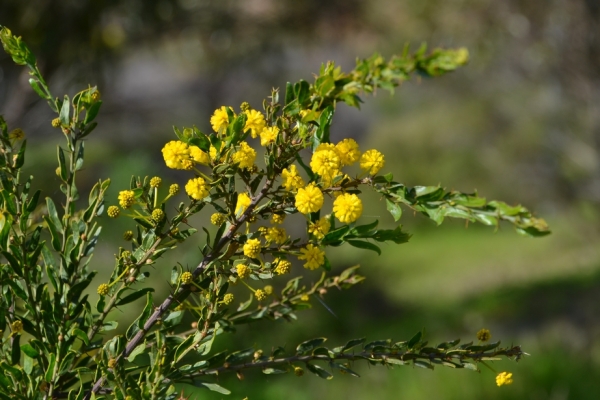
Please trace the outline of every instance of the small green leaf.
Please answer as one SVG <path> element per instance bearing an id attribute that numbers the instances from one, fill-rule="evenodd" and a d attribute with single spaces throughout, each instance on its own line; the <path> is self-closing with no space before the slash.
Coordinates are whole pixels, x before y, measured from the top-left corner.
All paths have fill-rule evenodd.
<path id="1" fill-rule="evenodd" d="M 423 335 L 423 331 L 419 331 L 408 341 L 407 346 L 408 348 L 412 348 L 413 347 L 418 343 L 419 343 Z"/>
<path id="2" fill-rule="evenodd" d="M 21 351 L 31 358 L 35 358 L 39 356 L 39 352 L 35 349 L 28 343 L 21 346 Z"/>
<path id="3" fill-rule="evenodd" d="M 150 292 L 154 292 L 154 288 L 143 288 L 128 295 L 120 299 L 119 300 L 116 304 L 117 306 L 121 306 L 127 304 L 128 304 L 138 299 L 143 296 L 147 293 Z"/>
<path id="4" fill-rule="evenodd" d="M 316 348 L 322 345 L 327 339 L 325 338 L 316 338 L 303 342 L 297 346 L 296 350 L 297 354 L 304 354 L 310 352 Z"/>
<path id="5" fill-rule="evenodd" d="M 309 371 L 322 378 L 325 379 L 329 380 L 333 378 L 333 375 L 319 366 L 314 364 L 307 363 L 306 366 Z"/>
<path id="6" fill-rule="evenodd" d="M 342 353 L 355 347 L 359 345 L 361 345 L 365 342 L 366 338 L 362 338 L 360 339 L 354 339 L 347 342 L 343 347 L 341 351 Z"/>
<path id="7" fill-rule="evenodd" d="M 70 104 L 69 97 L 65 94 L 64 98 L 60 112 L 59 117 L 62 125 L 66 127 L 70 125 L 70 120 L 69 116 L 70 110 Z"/>
<path id="8" fill-rule="evenodd" d="M 381 251 L 379 247 L 376 245 L 369 242 L 357 240 L 347 240 L 347 243 L 354 247 L 364 249 L 370 250 L 375 252 L 379 255 L 381 255 Z"/>
<path id="9" fill-rule="evenodd" d="M 228 395 L 232 393 L 227 389 L 217 384 L 204 382 L 196 382 L 197 385 L 206 387 L 207 388 L 212 391 L 213 391 L 226 395 Z"/>
<path id="10" fill-rule="evenodd" d="M 388 199 L 386 199 L 386 207 L 387 209 L 393 217 L 395 222 L 396 221 L 397 221 L 401 218 L 402 214 L 402 210 L 400 206 L 396 203 Z"/>

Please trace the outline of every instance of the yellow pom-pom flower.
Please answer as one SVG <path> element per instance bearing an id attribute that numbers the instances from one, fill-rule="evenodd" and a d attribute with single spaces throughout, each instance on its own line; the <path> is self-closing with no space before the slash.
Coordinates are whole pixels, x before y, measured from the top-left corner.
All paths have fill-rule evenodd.
<path id="1" fill-rule="evenodd" d="M 256 138 L 259 134 L 264 129 L 265 125 L 265 120 L 263 114 L 256 110 L 249 110 L 244 112 L 247 117 L 246 122 L 244 127 L 244 131 L 250 130 L 250 135 L 251 133 L 252 138 Z"/>
<path id="2" fill-rule="evenodd" d="M 274 224 L 281 224 L 284 222 L 285 218 L 285 214 L 273 214 L 271 222 Z"/>
<path id="3" fill-rule="evenodd" d="M 279 133 L 279 128 L 275 126 L 273 127 L 267 127 L 263 129 L 260 133 L 261 142 L 261 146 L 266 146 L 270 144 L 275 142 Z"/>
<path id="4" fill-rule="evenodd" d="M 151 178 L 150 183 L 150 187 L 153 188 L 158 188 L 160 185 L 162 181 L 163 180 L 159 177 L 155 176 L 156 177 Z"/>
<path id="5" fill-rule="evenodd" d="M 251 273 L 251 269 L 245 264 L 240 264 L 236 266 L 236 270 L 237 274 L 240 279 L 244 279 L 250 276 Z"/>
<path id="6" fill-rule="evenodd" d="M 255 296 L 258 301 L 261 301 L 266 299 L 267 297 L 267 295 L 264 290 L 260 289 L 257 289 L 255 292 Z"/>
<path id="7" fill-rule="evenodd" d="M 190 154 L 191 157 L 194 162 L 204 165 L 206 165 L 210 164 L 211 159 L 209 155 L 198 147 L 196 146 L 190 146 L 189 150 Z"/>
<path id="8" fill-rule="evenodd" d="M 259 239 L 248 239 L 244 245 L 243 248 L 244 255 L 250 258 L 257 258 L 260 253 L 261 249 L 261 244 Z"/>
<path id="9" fill-rule="evenodd" d="M 119 191 L 118 199 L 120 206 L 125 209 L 131 207 L 135 202 L 135 198 L 134 191 L 130 190 Z"/>
<path id="10" fill-rule="evenodd" d="M 263 288 L 264 292 L 268 295 L 271 295 L 272 294 L 274 289 L 273 290 L 273 286 L 269 285 L 267 285 Z"/>
<path id="11" fill-rule="evenodd" d="M 170 141 L 165 145 L 161 151 L 167 167 L 173 169 L 177 169 L 186 170 L 190 169 L 192 165 L 190 159 L 189 161 L 190 155 L 189 146 L 185 143 L 181 141 Z"/>
<path id="12" fill-rule="evenodd" d="M 180 189 L 178 184 L 171 184 L 169 188 L 169 195 L 172 196 L 176 195 L 179 191 L 179 189 Z"/>
<path id="13" fill-rule="evenodd" d="M 329 146 L 322 145 L 320 145 L 312 156 L 310 162 L 311 170 L 315 173 L 326 179 L 330 179 L 338 174 L 341 167 L 341 160 L 333 145 Z"/>
<path id="14" fill-rule="evenodd" d="M 356 162 L 360 158 L 360 154 L 359 147 L 356 141 L 350 138 L 346 138 L 341 141 L 335 145 L 335 149 L 337 153 L 340 158 L 342 165 L 350 165 Z"/>
<path id="15" fill-rule="evenodd" d="M 360 168 L 372 175 L 377 174 L 385 164 L 384 155 L 375 149 L 372 149 L 367 151 L 361 156 L 360 161 Z"/>
<path id="16" fill-rule="evenodd" d="M 97 289 L 97 293 L 101 296 L 105 296 L 109 293 L 109 289 L 110 289 L 109 285 L 105 283 L 103 283 L 99 285 Z"/>
<path id="17" fill-rule="evenodd" d="M 193 199 L 197 200 L 201 200 L 208 196 L 209 192 L 208 186 L 206 184 L 204 178 L 198 177 L 189 180 L 185 187 L 186 193 Z"/>
<path id="18" fill-rule="evenodd" d="M 227 110 L 227 107 L 223 106 L 216 110 L 210 119 L 211 126 L 215 132 L 219 133 L 223 133 L 227 128 L 229 124 L 229 118 Z M 229 108 L 232 112 L 234 111 L 230 108 Z"/>
<path id="19" fill-rule="evenodd" d="M 152 220 L 156 222 L 157 223 L 163 220 L 165 216 L 165 214 L 163 210 L 161 209 L 154 209 L 152 212 L 151 216 Z"/>
<path id="20" fill-rule="evenodd" d="M 239 214 L 245 212 L 245 211 L 251 203 L 251 199 L 249 195 L 248 194 L 244 192 L 239 194 L 237 199 L 236 208 L 236 214 Z"/>
<path id="21" fill-rule="evenodd" d="M 224 214 L 218 213 L 213 213 L 211 216 L 211 223 L 216 226 L 220 226 L 221 225 L 226 221 L 226 217 Z"/>
<path id="22" fill-rule="evenodd" d="M 193 279 L 193 275 L 191 272 L 187 271 L 183 273 L 182 273 L 180 277 L 180 281 L 184 284 L 189 284 Z"/>
<path id="23" fill-rule="evenodd" d="M 111 205 L 113 206 L 109 206 L 107 210 L 107 215 L 111 218 L 116 218 L 119 216 L 120 212 L 120 210 L 118 206 Z"/>
<path id="24" fill-rule="evenodd" d="M 125 231 L 123 235 L 123 239 L 126 241 L 131 241 L 133 238 L 133 231 L 129 230 L 127 231 Z"/>
<path id="25" fill-rule="evenodd" d="M 61 123 L 60 118 L 56 118 L 51 121 L 51 123 L 52 127 L 57 128 L 61 126 Z"/>
<path id="26" fill-rule="evenodd" d="M 363 209 L 362 203 L 356 194 L 350 194 L 346 193 L 337 197 L 334 201 L 333 206 L 333 210 L 334 214 L 338 220 L 343 223 L 351 223 L 357 220 L 361 216 Z"/>
<path id="27" fill-rule="evenodd" d="M 20 334 L 24 329 L 23 324 L 21 320 L 15 320 L 11 325 L 11 331 L 15 334 Z"/>
<path id="28" fill-rule="evenodd" d="M 299 188 L 295 198 L 295 205 L 298 211 L 303 214 L 308 214 L 320 210 L 323 205 L 324 199 L 323 195 L 321 191 L 318 187 L 313 184 L 310 184 L 304 188 Z"/>
<path id="29" fill-rule="evenodd" d="M 274 242 L 279 245 L 284 243 L 287 239 L 287 235 L 285 229 L 281 228 L 273 227 L 269 227 L 271 228 L 267 228 L 267 231 L 265 235 L 265 240 L 266 238 L 267 243 Z"/>
<path id="30" fill-rule="evenodd" d="M 305 186 L 305 183 L 303 179 L 298 173 L 296 165 L 293 164 L 289 166 L 289 171 L 287 168 L 282 171 L 281 175 L 283 179 L 283 185 L 286 190 L 290 191 L 294 191 Z"/>
<path id="31" fill-rule="evenodd" d="M 233 163 L 239 164 L 239 168 L 243 169 L 247 169 L 251 168 L 254 164 L 256 157 L 256 151 L 251 147 L 245 142 L 241 142 L 239 150 L 233 154 Z"/>
<path id="32" fill-rule="evenodd" d="M 230 293 L 228 293 L 224 295 L 222 302 L 227 305 L 230 305 L 234 300 L 234 295 Z"/>
<path id="33" fill-rule="evenodd" d="M 331 227 L 330 221 L 328 217 L 324 217 L 313 223 L 309 224 L 308 232 L 313 235 L 320 241 L 329 231 Z"/>
<path id="34" fill-rule="evenodd" d="M 498 374 L 496 378 L 496 382 L 497 386 L 509 385 L 513 383 L 512 374 L 513 373 L 503 372 L 499 374 Z"/>
<path id="35" fill-rule="evenodd" d="M 291 262 L 277 258 L 278 259 L 275 259 L 273 263 L 277 265 L 274 271 L 277 275 L 281 275 L 289 273 L 291 269 Z"/>
<path id="36" fill-rule="evenodd" d="M 476 336 L 479 341 L 484 342 L 489 341 L 491 338 L 491 332 L 487 329 L 482 329 L 478 331 Z"/>
<path id="37" fill-rule="evenodd" d="M 313 270 L 317 269 L 324 264 L 325 252 L 320 249 L 312 244 L 308 244 L 305 248 L 299 250 L 301 254 L 298 257 L 299 260 L 305 260 L 306 262 L 303 266 L 309 270 Z"/>

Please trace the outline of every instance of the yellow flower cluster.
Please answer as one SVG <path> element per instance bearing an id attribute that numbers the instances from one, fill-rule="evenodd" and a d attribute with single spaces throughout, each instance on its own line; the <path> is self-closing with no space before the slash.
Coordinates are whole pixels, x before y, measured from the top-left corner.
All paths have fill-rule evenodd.
<path id="1" fill-rule="evenodd" d="M 240 279 L 244 279 L 250 276 L 251 273 L 251 269 L 245 264 L 240 264 L 236 266 L 236 270 L 237 274 Z"/>
<path id="2" fill-rule="evenodd" d="M 262 132 L 265 127 L 265 120 L 263 114 L 256 110 L 246 110 L 245 113 L 247 117 L 246 122 L 244 127 L 244 131 L 250 130 L 251 137 L 255 138 Z"/>
<path id="3" fill-rule="evenodd" d="M 162 221 L 165 216 L 165 214 L 163 210 L 158 208 L 153 210 L 151 216 L 152 220 L 156 222 L 157 223 L 161 221 Z"/>
<path id="4" fill-rule="evenodd" d="M 289 273 L 291 269 L 291 264 L 292 263 L 287 260 L 276 258 L 273 263 L 277 265 L 274 271 L 277 275 L 281 275 Z"/>
<path id="5" fill-rule="evenodd" d="M 257 289 L 255 292 L 255 296 L 258 301 L 261 301 L 266 299 L 267 297 L 267 295 L 264 290 L 260 289 Z"/>
<path id="6" fill-rule="evenodd" d="M 240 193 L 237 198 L 236 209 L 236 214 L 240 214 L 244 212 L 248 207 L 251 203 L 251 199 L 249 195 L 248 194 L 244 192 L 245 193 Z"/>
<path id="7" fill-rule="evenodd" d="M 135 196 L 134 191 L 130 190 L 119 191 L 118 199 L 120 206 L 125 209 L 131 207 L 135 202 Z"/>
<path id="8" fill-rule="evenodd" d="M 127 231 L 125 231 L 123 235 L 123 239 L 126 241 L 131 241 L 133 238 L 133 231 L 129 230 Z"/>
<path id="9" fill-rule="evenodd" d="M 248 239 L 244 245 L 243 248 L 244 255 L 250 258 L 257 258 L 260 253 L 261 249 L 261 244 L 259 239 Z"/>
<path id="10" fill-rule="evenodd" d="M 363 209 L 362 203 L 356 194 L 352 194 L 344 193 L 339 196 L 334 200 L 333 207 L 333 211 L 335 216 L 343 223 L 351 223 L 357 220 L 361 216 Z"/>
<path id="11" fill-rule="evenodd" d="M 281 175 L 283 179 L 283 185 L 286 190 L 290 191 L 294 191 L 305 186 L 305 183 L 303 179 L 298 173 L 296 165 L 293 164 L 289 166 L 289 171 L 287 168 L 282 171 Z"/>
<path id="12" fill-rule="evenodd" d="M 267 232 L 265 234 L 265 238 L 267 242 L 267 243 L 274 242 L 279 245 L 283 244 L 287 239 L 287 234 L 285 230 L 286 229 L 274 227 L 269 227 L 271 228 L 267 228 Z"/>
<path id="13" fill-rule="evenodd" d="M 478 331 L 476 336 L 479 341 L 484 342 L 489 341 L 491 338 L 491 332 L 487 329 L 482 329 Z"/>
<path id="14" fill-rule="evenodd" d="M 360 152 L 358 144 L 355 140 L 350 138 L 346 138 L 339 142 L 335 145 L 335 149 L 341 161 L 342 165 L 351 165 L 357 161 L 360 157 Z"/>
<path id="15" fill-rule="evenodd" d="M 199 177 L 189 180 L 185 187 L 186 193 L 193 199 L 197 200 L 201 200 L 208 196 L 209 192 L 208 186 L 203 178 Z"/>
<path id="16" fill-rule="evenodd" d="M 97 293 L 101 296 L 106 296 L 109 292 L 109 285 L 105 283 L 103 283 L 99 285 L 97 289 Z"/>
<path id="17" fill-rule="evenodd" d="M 226 215 L 219 213 L 213 213 L 211 216 L 211 223 L 216 226 L 219 226 L 223 224 L 226 220 Z"/>
<path id="18" fill-rule="evenodd" d="M 340 169 L 342 165 L 342 162 L 334 145 L 330 143 L 321 143 L 316 149 L 310 161 L 311 170 L 315 173 L 321 176 L 321 177 L 326 183 L 330 184 L 333 178 L 341 173 Z"/>
<path id="19" fill-rule="evenodd" d="M 228 293 L 224 295 L 223 300 L 222 300 L 224 304 L 228 305 L 232 303 L 234 300 L 234 295 L 230 293 Z"/>
<path id="20" fill-rule="evenodd" d="M 110 218 L 116 218 L 118 217 L 120 213 L 120 209 L 116 206 L 113 205 L 108 207 L 107 213 Z"/>
<path id="21" fill-rule="evenodd" d="M 223 133 L 227 128 L 229 124 L 229 117 L 227 111 L 228 107 L 222 106 L 214 112 L 213 116 L 209 119 L 212 127 L 215 132 L 219 133 Z M 229 106 L 229 109 L 233 115 L 233 111 Z"/>
<path id="22" fill-rule="evenodd" d="M 369 150 L 362 155 L 360 159 L 360 168 L 368 172 L 369 174 L 374 175 L 378 172 L 383 168 L 385 162 L 383 154 L 373 148 L 372 150 Z"/>
<path id="23" fill-rule="evenodd" d="M 331 225 L 328 217 L 324 217 L 313 223 L 309 224 L 308 232 L 313 235 L 316 239 L 320 240 L 330 231 Z"/>
<path id="24" fill-rule="evenodd" d="M 170 141 L 163 147 L 162 151 L 163 157 L 167 166 L 172 169 L 191 170 L 194 162 L 204 165 L 208 165 L 210 162 L 210 158 L 208 154 L 196 146 L 191 146 L 181 141 Z"/>
<path id="25" fill-rule="evenodd" d="M 184 284 L 188 284 L 193 281 L 193 276 L 191 272 L 187 271 L 183 273 L 182 273 L 180 277 L 180 281 Z"/>
<path id="26" fill-rule="evenodd" d="M 301 249 L 300 250 L 301 255 L 297 255 L 299 260 L 305 260 L 306 262 L 303 266 L 309 270 L 313 270 L 317 269 L 324 264 L 325 252 L 320 249 L 312 244 L 308 244 L 305 248 Z"/>
<path id="27" fill-rule="evenodd" d="M 160 185 L 162 181 L 163 180 L 159 177 L 154 176 L 150 181 L 150 187 L 154 188 L 158 188 Z"/>
<path id="28" fill-rule="evenodd" d="M 271 295 L 272 294 L 274 289 L 273 290 L 273 286 L 269 285 L 267 285 L 263 288 L 264 292 L 268 295 Z"/>
<path id="29" fill-rule="evenodd" d="M 272 219 L 272 223 L 275 224 L 281 224 L 284 222 L 285 218 L 285 214 L 273 214 Z"/>
<path id="30" fill-rule="evenodd" d="M 304 188 L 299 188 L 295 198 L 295 205 L 298 211 L 303 214 L 307 214 L 315 212 L 320 210 L 323 205 L 324 199 L 323 194 L 319 188 L 315 185 L 311 183 Z"/>
<path id="31" fill-rule="evenodd" d="M 509 385 L 513 383 L 512 374 L 513 373 L 503 372 L 499 374 L 498 374 L 496 378 L 496 382 L 497 386 Z"/>
<path id="32" fill-rule="evenodd" d="M 233 163 L 239 164 L 239 168 L 246 169 L 251 168 L 254 164 L 256 157 L 256 152 L 253 148 L 249 146 L 247 142 L 243 141 L 240 145 L 240 149 L 233 154 Z"/>
<path id="33" fill-rule="evenodd" d="M 260 133 L 261 142 L 261 146 L 266 146 L 270 144 L 275 142 L 279 134 L 279 130 L 280 129 L 275 126 L 273 127 L 267 127 L 263 129 Z"/>
<path id="34" fill-rule="evenodd" d="M 180 189 L 178 184 L 171 184 L 169 188 L 169 195 L 172 196 L 176 195 L 179 191 L 179 189 Z"/>
<path id="35" fill-rule="evenodd" d="M 20 334 L 24 329 L 23 322 L 20 320 L 15 320 L 11 325 L 11 331 L 15 334 Z"/>

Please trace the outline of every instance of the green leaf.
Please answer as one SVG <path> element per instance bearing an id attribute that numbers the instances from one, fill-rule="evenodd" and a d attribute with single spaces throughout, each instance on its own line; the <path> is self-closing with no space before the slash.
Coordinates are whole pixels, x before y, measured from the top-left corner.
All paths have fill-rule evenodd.
<path id="1" fill-rule="evenodd" d="M 18 169 L 22 167 L 24 163 L 25 159 L 25 155 L 27 140 L 24 140 L 20 148 L 15 161 L 15 168 Z"/>
<path id="2" fill-rule="evenodd" d="M 310 352 L 316 348 L 321 346 L 327 339 L 322 337 L 321 338 L 317 338 L 306 341 L 299 344 L 296 349 L 297 354 L 305 354 L 309 352 Z"/>
<path id="3" fill-rule="evenodd" d="M 381 255 L 381 251 L 379 247 L 376 245 L 369 242 L 357 240 L 347 240 L 347 243 L 354 247 L 373 251 L 377 253 L 379 255 Z"/>
<path id="4" fill-rule="evenodd" d="M 51 353 L 49 362 L 48 367 L 45 372 L 45 378 L 46 382 L 52 382 L 52 379 L 55 366 L 56 362 L 56 355 L 53 353 Z"/>
<path id="5" fill-rule="evenodd" d="M 91 105 L 87 111 L 85 116 L 84 123 L 86 125 L 91 122 L 95 119 L 99 111 L 102 104 L 102 100 L 98 100 Z"/>
<path id="6" fill-rule="evenodd" d="M 21 353 L 20 341 L 21 335 L 14 335 L 12 338 L 11 360 L 11 365 L 16 365 L 20 363 Z"/>
<path id="7" fill-rule="evenodd" d="M 402 214 L 402 210 L 399 204 L 396 203 L 388 199 L 386 199 L 386 207 L 387 209 L 393 217 L 395 222 L 396 221 L 397 221 L 401 218 Z"/>
<path id="8" fill-rule="evenodd" d="M 431 364 L 427 362 L 419 360 L 415 360 L 413 364 L 419 367 L 433 370 L 434 368 L 435 367 Z"/>
<path id="9" fill-rule="evenodd" d="M 81 330 L 82 329 L 76 328 L 71 333 L 80 339 L 81 339 L 83 343 L 87 346 L 89 346 L 89 341 L 86 333 Z"/>
<path id="10" fill-rule="evenodd" d="M 69 96 L 65 95 L 59 115 L 60 120 L 62 125 L 66 127 L 70 125 L 70 120 L 69 116 L 70 110 L 70 105 Z"/>
<path id="11" fill-rule="evenodd" d="M 49 224 L 53 225 L 55 231 L 61 234 L 64 232 L 62 224 L 58 216 L 57 210 L 53 201 L 50 197 L 46 197 L 46 201 L 49 220 Z"/>
<path id="12" fill-rule="evenodd" d="M 361 345 L 365 342 L 366 338 L 362 338 L 360 339 L 354 339 L 347 342 L 343 347 L 341 351 L 342 353 L 355 347 L 359 345 Z"/>
<path id="13" fill-rule="evenodd" d="M 265 368 L 262 370 L 263 374 L 271 375 L 272 374 L 283 374 L 288 373 L 286 372 L 288 371 L 279 369 L 271 368 Z"/>
<path id="14" fill-rule="evenodd" d="M 423 331 L 419 331 L 408 341 L 407 346 L 408 348 L 412 348 L 413 347 L 418 343 L 419 343 L 423 335 Z"/>
<path id="15" fill-rule="evenodd" d="M 33 78 L 29 78 L 29 83 L 30 85 L 36 93 L 42 98 L 46 100 L 50 99 L 49 98 L 48 95 L 44 92 L 40 86 L 40 85 L 39 81 Z"/>
<path id="16" fill-rule="evenodd" d="M 147 293 L 150 292 L 154 292 L 154 288 L 143 288 L 128 295 L 120 299 L 119 300 L 116 304 L 116 306 L 120 306 L 131 303 L 132 302 L 138 299 L 143 296 Z"/>
<path id="17" fill-rule="evenodd" d="M 35 358 L 39 356 L 39 352 L 35 349 L 28 343 L 21 346 L 21 351 L 28 356 L 32 358 Z"/>
<path id="18" fill-rule="evenodd" d="M 60 146 L 57 146 L 58 156 L 59 165 L 60 171 L 60 176 L 63 181 L 66 182 L 68 178 L 69 172 L 66 159 L 64 153 L 64 152 Z"/>
<path id="19" fill-rule="evenodd" d="M 130 362 L 133 362 L 137 356 L 144 353 L 146 348 L 146 341 L 144 341 L 144 342 L 135 347 L 126 359 Z"/>
<path id="20" fill-rule="evenodd" d="M 347 367 L 345 365 L 334 362 L 330 362 L 330 367 L 334 368 L 339 369 L 342 373 L 351 375 L 352 376 L 359 378 L 361 376 L 355 372 Z"/>
<path id="21" fill-rule="evenodd" d="M 196 382 L 196 385 L 202 386 L 208 388 L 209 390 L 217 392 L 226 395 L 228 395 L 232 393 L 227 389 L 217 384 L 204 382 Z"/>
<path id="22" fill-rule="evenodd" d="M 308 370 L 321 378 L 329 380 L 333 378 L 333 375 L 319 366 L 314 364 L 307 363 L 306 366 Z"/>

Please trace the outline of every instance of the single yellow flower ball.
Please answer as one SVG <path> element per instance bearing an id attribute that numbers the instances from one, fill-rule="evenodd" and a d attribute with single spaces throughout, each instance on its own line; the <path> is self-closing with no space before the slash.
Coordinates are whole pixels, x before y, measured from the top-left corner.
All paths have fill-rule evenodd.
<path id="1" fill-rule="evenodd" d="M 169 188 L 169 195 L 172 196 L 176 195 L 179 191 L 179 189 L 180 189 L 178 184 L 171 184 Z"/>
<path id="2" fill-rule="evenodd" d="M 323 194 L 319 188 L 313 184 L 310 184 L 304 188 L 299 188 L 295 198 L 295 205 L 298 211 L 303 214 L 308 214 L 320 210 L 323 204 L 324 200 Z"/>
<path id="3" fill-rule="evenodd" d="M 258 134 L 262 132 L 265 127 L 265 120 L 263 114 L 256 110 L 246 110 L 245 113 L 247 117 L 246 122 L 244 127 L 244 131 L 250 130 L 251 136 L 253 138 L 257 138 Z"/>
<path id="4" fill-rule="evenodd" d="M 269 285 L 266 285 L 263 289 L 266 294 L 266 295 L 270 295 L 272 294 L 274 289 L 273 290 L 273 286 Z"/>
<path id="5" fill-rule="evenodd" d="M 282 171 L 281 176 L 283 180 L 283 185 L 286 190 L 290 191 L 294 191 L 305 186 L 305 183 L 303 179 L 298 173 L 296 165 L 292 164 L 287 170 L 287 168 Z"/>
<path id="6" fill-rule="evenodd" d="M 124 231 L 123 238 L 126 241 L 131 241 L 133 238 L 133 232 L 130 230 L 129 230 L 125 232 Z"/>
<path id="7" fill-rule="evenodd" d="M 126 209 L 132 206 L 135 202 L 135 195 L 133 190 L 125 190 L 119 192 L 118 199 L 119 203 L 122 208 Z"/>
<path id="8" fill-rule="evenodd" d="M 489 341 L 491 338 L 491 332 L 487 329 L 482 329 L 478 331 L 476 336 L 479 341 L 484 342 Z"/>
<path id="9" fill-rule="evenodd" d="M 330 231 L 331 225 L 328 217 L 323 217 L 314 223 L 310 223 L 308 230 L 309 233 L 315 236 L 315 238 L 319 240 L 323 239 L 325 235 Z"/>
<path id="10" fill-rule="evenodd" d="M 250 276 L 251 272 L 251 270 L 247 265 L 243 264 L 240 264 L 236 266 L 236 268 L 237 274 L 240 279 L 244 279 Z"/>
<path id="11" fill-rule="evenodd" d="M 109 206 L 107 210 L 107 215 L 111 218 L 116 218 L 119 216 L 120 212 L 120 210 L 118 206 L 111 205 L 113 206 Z"/>
<path id="12" fill-rule="evenodd" d="M 261 244 L 259 239 L 248 239 L 244 245 L 243 248 L 244 255 L 250 258 L 257 258 L 259 255 L 261 251 Z"/>
<path id="13" fill-rule="evenodd" d="M 238 151 L 235 152 L 232 157 L 234 163 L 238 164 L 240 169 L 249 169 L 253 167 L 256 157 L 256 151 L 251 147 L 245 141 L 240 143 L 240 147 Z"/>
<path id="14" fill-rule="evenodd" d="M 14 320 L 16 321 L 12 322 L 11 327 L 12 332 L 16 334 L 20 334 L 24 329 L 23 324 L 21 320 Z"/>
<path id="15" fill-rule="evenodd" d="M 359 146 L 355 140 L 350 138 L 346 138 L 341 141 L 335 145 L 335 149 L 341 161 L 342 165 L 351 165 L 360 159 L 360 155 Z"/>
<path id="16" fill-rule="evenodd" d="M 97 289 L 97 293 L 101 296 L 105 296 L 109 293 L 109 289 L 110 289 L 109 285 L 105 283 L 101 284 L 100 284 Z"/>
<path id="17" fill-rule="evenodd" d="M 237 198 L 236 209 L 236 214 L 240 214 L 244 212 L 248 207 L 251 203 L 251 199 L 249 195 L 248 194 L 244 192 L 245 193 L 240 193 Z"/>
<path id="18" fill-rule="evenodd" d="M 218 226 L 222 225 L 226 220 L 226 216 L 224 214 L 218 213 L 213 213 L 211 216 L 211 224 Z"/>
<path id="19" fill-rule="evenodd" d="M 496 383 L 498 387 L 505 385 L 509 385 L 513 383 L 512 374 L 513 373 L 503 372 L 499 374 L 498 374 L 496 378 Z"/>
<path id="20" fill-rule="evenodd" d="M 291 264 L 292 263 L 287 260 L 283 260 L 277 259 L 273 263 L 276 264 L 274 271 L 277 275 L 281 275 L 289 273 L 291 269 Z"/>
<path id="21" fill-rule="evenodd" d="M 208 196 L 209 192 L 208 186 L 206 184 L 204 178 L 198 177 L 189 180 L 185 187 L 186 193 L 193 199 L 197 200 L 201 200 Z"/>
<path id="22" fill-rule="evenodd" d="M 363 209 L 362 203 L 356 194 L 350 194 L 346 193 L 337 197 L 334 201 L 333 206 L 333 210 L 334 214 L 338 220 L 343 223 L 351 223 L 357 220 L 361 216 Z"/>
<path id="23" fill-rule="evenodd" d="M 233 110 L 229 107 L 223 106 L 216 110 L 210 119 L 211 126 L 215 132 L 219 133 L 223 133 L 227 128 L 229 124 L 229 118 L 227 110 L 229 108 L 233 115 Z"/>
<path id="24" fill-rule="evenodd" d="M 360 161 L 360 168 L 372 175 L 377 174 L 385 164 L 384 155 L 375 149 L 371 149 L 366 152 L 361 156 Z"/>
<path id="25" fill-rule="evenodd" d="M 317 269 L 324 264 L 325 252 L 320 249 L 312 244 L 308 244 L 305 248 L 301 249 L 300 250 L 301 255 L 297 255 L 299 260 L 305 260 L 306 262 L 303 266 L 309 270 L 313 270 Z"/>
<path id="26" fill-rule="evenodd" d="M 188 284 L 193 281 L 193 276 L 191 272 L 187 271 L 183 273 L 182 273 L 180 277 L 180 281 L 184 284 Z"/>
<path id="27" fill-rule="evenodd" d="M 56 118 L 51 121 L 51 123 L 52 127 L 57 128 L 61 126 L 61 123 L 60 118 Z"/>
<path id="28" fill-rule="evenodd" d="M 281 224 L 284 222 L 285 218 L 285 214 L 273 214 L 272 216 L 272 220 L 271 220 L 273 224 Z"/>
<path id="29" fill-rule="evenodd" d="M 261 301 L 266 299 L 267 297 L 267 295 L 264 290 L 258 289 L 255 292 L 255 296 L 258 301 Z"/>
<path id="30" fill-rule="evenodd" d="M 151 216 L 152 220 L 156 222 L 157 223 L 163 220 L 165 216 L 165 214 L 162 209 L 154 209 L 152 212 Z"/>
<path id="31" fill-rule="evenodd" d="M 160 185 L 162 181 L 163 180 L 159 177 L 155 176 L 156 177 L 151 178 L 150 183 L 150 187 L 153 188 L 158 188 Z"/>
<path id="32" fill-rule="evenodd" d="M 224 295 L 223 300 L 222 300 L 224 304 L 229 305 L 234 301 L 234 295 L 230 293 L 228 293 Z"/>

